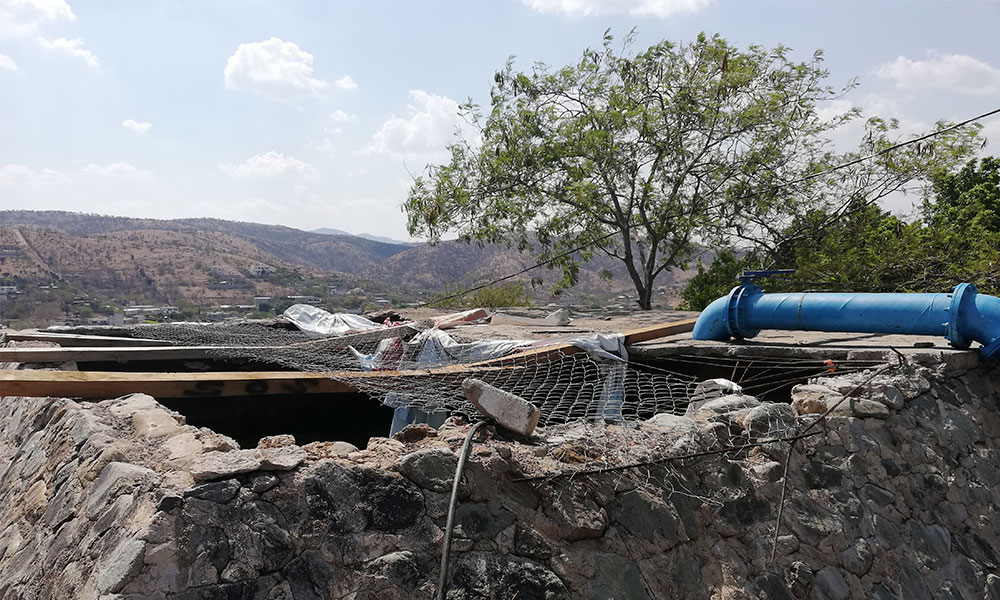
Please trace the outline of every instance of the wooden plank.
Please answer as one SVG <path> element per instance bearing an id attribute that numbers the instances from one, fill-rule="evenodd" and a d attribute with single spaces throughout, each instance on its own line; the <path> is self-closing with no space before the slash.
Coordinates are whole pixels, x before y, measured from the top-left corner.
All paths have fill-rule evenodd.
<path id="1" fill-rule="evenodd" d="M 223 372 L 195 373 L 143 373 L 76 371 L 0 370 L 0 396 L 67 397 L 94 399 L 108 399 L 131 393 L 145 393 L 155 397 L 221 397 L 225 396 L 315 393 L 339 393 L 357 391 L 352 387 L 318 373 L 277 372 L 257 373 Z"/>
<path id="2" fill-rule="evenodd" d="M 11 348 L 0 348 L 0 362 L 37 363 L 59 363 L 68 361 L 87 362 L 119 362 L 165 360 L 187 360 L 208 359 L 225 360 L 227 351 L 236 352 L 247 350 L 279 352 L 288 348 L 279 346 L 162 346 L 158 347 L 115 347 L 27 348 L 23 347 Z"/>
<path id="3" fill-rule="evenodd" d="M 155 397 L 214 397 L 255 395 L 336 393 L 355 392 L 366 382 L 378 382 L 390 386 L 386 381 L 398 378 L 459 377 L 471 373 L 463 364 L 438 369 L 395 371 L 364 371 L 316 373 L 275 371 L 255 372 L 207 372 L 183 373 L 28 370 L 0 370 L 0 396 L 65 397 L 92 399 L 108 399 L 131 393 L 145 393 Z M 487 371 L 517 368 L 510 366 L 494 366 L 474 369 L 478 374 Z"/>
<path id="4" fill-rule="evenodd" d="M 317 338 L 282 346 L 172 346 L 166 345 L 131 347 L 48 347 L 42 348 L 14 347 L 0 348 L 0 362 L 37 363 L 59 363 L 68 361 L 87 362 L 132 362 L 162 360 L 222 360 L 233 357 L 238 358 L 241 350 L 280 352 L 289 348 L 300 350 L 309 350 L 310 346 L 328 346 L 332 338 Z M 397 337 L 408 338 L 419 331 L 409 325 L 354 334 L 342 339 L 344 343 L 372 343 L 383 339 Z"/>
<path id="5" fill-rule="evenodd" d="M 567 343 L 563 343 L 550 346 L 545 346 L 489 360 L 463 365 L 467 368 L 504 364 L 530 362 L 539 363 L 554 360 L 564 356 L 575 354 L 584 350 Z M 692 331 L 697 319 L 688 319 L 669 323 L 654 325 L 624 333 L 625 344 L 629 345 Z"/>
<path id="6" fill-rule="evenodd" d="M 697 319 L 696 318 L 655 325 L 635 330 L 625 333 L 625 341 L 626 345 L 630 345 L 651 340 L 693 331 Z"/>
<path id="7" fill-rule="evenodd" d="M 3 334 L 4 341 L 42 341 L 55 343 L 65 347 L 125 347 L 150 346 L 159 347 L 173 345 L 168 341 L 134 338 L 92 335 L 88 335 L 29 331 L 10 331 Z"/>

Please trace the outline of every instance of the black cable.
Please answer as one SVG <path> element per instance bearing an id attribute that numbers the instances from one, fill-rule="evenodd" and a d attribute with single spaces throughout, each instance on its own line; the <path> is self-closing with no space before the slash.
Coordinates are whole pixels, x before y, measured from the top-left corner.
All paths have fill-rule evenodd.
<path id="1" fill-rule="evenodd" d="M 448 571 L 449 567 L 452 534 L 453 530 L 455 511 L 460 483 L 471 446 L 473 437 L 477 430 L 488 421 L 483 420 L 474 424 L 467 433 L 460 453 L 452 488 L 444 537 L 437 594 L 437 600 L 444 600 L 446 596 Z"/>
<path id="2" fill-rule="evenodd" d="M 1000 114 L 1000 108 L 998 108 L 920 137 L 893 145 L 879 151 L 827 169 L 787 182 L 772 186 L 768 190 L 749 193 L 735 199 L 740 200 L 747 199 L 763 194 L 769 191 L 802 183 L 852 166 L 891 152 L 903 147 L 924 141 L 993 115 Z M 551 263 L 597 244 L 623 232 L 619 230 L 595 239 L 587 243 L 511 274 L 448 296 L 419 303 L 416 307 L 421 307 L 457 298 L 512 278 L 537 268 Z M 638 227 L 637 223 L 628 226 L 626 230 Z"/>

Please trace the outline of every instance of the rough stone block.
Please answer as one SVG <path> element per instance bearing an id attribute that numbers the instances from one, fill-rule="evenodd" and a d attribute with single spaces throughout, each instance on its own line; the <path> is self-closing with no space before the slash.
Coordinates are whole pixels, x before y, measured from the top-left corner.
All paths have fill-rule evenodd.
<path id="1" fill-rule="evenodd" d="M 91 518 L 96 518 L 113 493 L 126 486 L 131 486 L 141 482 L 155 478 L 155 473 L 147 468 L 127 463 L 117 462 L 111 462 L 105 466 L 91 488 L 87 500 L 87 515 Z"/>
<path id="2" fill-rule="evenodd" d="M 144 410 L 137 412 L 132 415 L 132 420 L 133 428 L 136 434 L 141 437 L 149 437 L 153 438 L 164 437 L 174 434 L 179 430 L 180 425 L 174 416 L 165 409 L 157 407 L 152 409 Z"/>
<path id="3" fill-rule="evenodd" d="M 289 470 L 293 469 L 303 462 L 307 456 L 306 452 L 302 448 L 295 446 L 285 446 L 276 448 L 266 448 L 259 451 L 261 459 L 261 468 L 267 470 Z"/>
<path id="4" fill-rule="evenodd" d="M 481 412 L 486 415 L 505 428 L 525 436 L 530 436 L 536 427 L 540 417 L 540 412 L 537 408 L 518 396 L 501 390 L 477 379 L 468 378 L 463 381 L 462 387 L 468 400 Z"/>
<path id="5" fill-rule="evenodd" d="M 235 450 L 227 452 L 208 452 L 196 458 L 193 462 L 191 469 L 191 475 L 197 481 L 226 478 L 236 475 L 255 471 L 261 469 L 261 454 L 255 450 Z"/>
<path id="6" fill-rule="evenodd" d="M 142 568 L 146 542 L 130 537 L 122 541 L 115 548 L 100 564 L 98 575 L 98 589 L 103 593 L 118 593 Z"/>
<path id="7" fill-rule="evenodd" d="M 458 458 L 449 448 L 434 448 L 421 450 L 407 455 L 400 464 L 399 469 L 403 475 L 421 487 L 437 492 L 444 492 L 450 489 L 456 470 Z"/>
<path id="8" fill-rule="evenodd" d="M 267 436 L 260 439 L 257 445 L 257 447 L 261 449 L 268 448 L 278 448 L 296 445 L 296 441 L 294 436 L 289 434 L 283 434 L 281 435 Z"/>

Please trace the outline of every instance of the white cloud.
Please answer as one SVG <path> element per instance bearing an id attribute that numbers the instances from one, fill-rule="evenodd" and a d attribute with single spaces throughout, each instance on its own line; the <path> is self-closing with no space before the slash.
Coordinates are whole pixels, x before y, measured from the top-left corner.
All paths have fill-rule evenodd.
<path id="1" fill-rule="evenodd" d="M 75 21 L 75 16 L 67 3 L 62 0 L 4 0 L 0 5 L 0 37 L 34 37 L 39 35 L 41 25 L 50 21 Z"/>
<path id="2" fill-rule="evenodd" d="M 123 162 L 116 162 L 103 165 L 92 163 L 81 169 L 81 173 L 104 178 L 123 179 L 139 181 L 146 181 L 154 179 L 152 171 L 139 169 L 129 163 Z"/>
<path id="3" fill-rule="evenodd" d="M 0 184 L 7 185 L 36 185 L 50 183 L 66 183 L 70 181 L 70 178 L 64 174 L 56 170 L 47 168 L 37 171 L 21 164 L 8 164 L 0 169 Z"/>
<path id="4" fill-rule="evenodd" d="M 843 114 L 854 108 L 854 102 L 841 98 L 821 104 L 817 108 L 817 116 L 823 120 L 830 120 Z"/>
<path id="5" fill-rule="evenodd" d="M 226 90 L 251 90 L 269 97 L 288 100 L 304 94 L 315 94 L 327 86 L 326 82 L 313 76 L 313 55 L 300 49 L 296 44 L 273 37 L 265 41 L 241 44 L 227 62 L 224 72 Z"/>
<path id="6" fill-rule="evenodd" d="M 2 0 L 0 4 L 0 37 L 19 37 L 32 39 L 39 47 L 49 51 L 58 52 L 82 60 L 91 67 L 100 67 L 100 61 L 92 52 L 83 48 L 83 40 L 63 38 L 50 39 L 42 34 L 41 30 L 43 25 L 49 22 L 57 22 L 62 21 L 71 22 L 75 20 L 75 16 L 70 7 L 64 0 Z"/>
<path id="7" fill-rule="evenodd" d="M 6 55 L 0 54 L 0 70 L 7 70 L 15 72 L 19 70 L 17 65 L 13 59 Z"/>
<path id="8" fill-rule="evenodd" d="M 145 134 L 152 128 L 152 124 L 148 122 L 139 122 L 132 119 L 127 119 L 122 122 L 123 127 L 137 134 Z"/>
<path id="9" fill-rule="evenodd" d="M 983 122 L 983 128 L 980 134 L 987 139 L 987 144 L 980 154 L 987 155 L 995 155 L 1000 153 L 1000 117 L 994 117 Z"/>
<path id="10" fill-rule="evenodd" d="M 695 13 L 710 4 L 715 0 L 522 0 L 522 2 L 538 12 L 588 16 L 597 15 L 624 14 L 635 16 L 667 17 L 675 14 L 686 13 Z"/>
<path id="11" fill-rule="evenodd" d="M 301 160 L 273 151 L 260 155 L 253 155 L 240 165 L 222 164 L 218 167 L 224 172 L 238 179 L 291 178 L 318 179 L 320 175 L 314 166 Z"/>
<path id="12" fill-rule="evenodd" d="M 79 39 L 68 39 L 62 37 L 52 40 L 41 37 L 37 37 L 35 42 L 45 50 L 62 53 L 75 58 L 82 60 L 89 66 L 96 68 L 100 66 L 98 58 L 90 51 L 83 48 L 83 41 Z"/>
<path id="13" fill-rule="evenodd" d="M 334 122 L 352 122 L 357 120 L 357 115 L 349 114 L 341 110 L 335 110 L 329 114 L 331 118 Z"/>
<path id="14" fill-rule="evenodd" d="M 876 68 L 873 73 L 881 78 L 895 81 L 897 87 L 901 89 L 920 89 L 947 90 L 961 93 L 986 95 L 1000 93 L 1000 69 L 967 55 L 931 53 L 926 60 L 913 60 L 901 56 Z"/>
<path id="15" fill-rule="evenodd" d="M 338 79 L 334 82 L 337 87 L 344 90 L 354 90 L 358 89 L 358 85 L 353 79 L 350 75 L 345 74 L 342 78 Z"/>
<path id="16" fill-rule="evenodd" d="M 446 97 L 433 94 L 420 90 L 410 90 L 409 95 L 411 103 L 407 107 L 407 115 L 403 117 L 391 116 L 373 136 L 370 142 L 357 153 L 362 155 L 384 154 L 396 157 L 409 158 L 431 161 L 440 161 L 447 158 L 446 145 L 451 142 L 456 128 L 466 128 L 467 124 L 459 115 L 458 103 Z"/>

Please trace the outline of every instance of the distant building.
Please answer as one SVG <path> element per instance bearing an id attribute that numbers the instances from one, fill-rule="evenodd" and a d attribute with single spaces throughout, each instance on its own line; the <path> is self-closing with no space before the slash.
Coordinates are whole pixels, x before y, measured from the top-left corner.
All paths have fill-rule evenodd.
<path id="1" fill-rule="evenodd" d="M 320 305 L 323 301 L 321 299 L 315 296 L 303 295 L 290 295 L 285 298 L 290 301 L 300 304 Z"/>
<path id="2" fill-rule="evenodd" d="M 14 285 L 8 285 L 4 286 L 0 286 L 0 297 L 6 297 L 18 294 L 19 290 L 18 286 Z"/>
<path id="3" fill-rule="evenodd" d="M 226 265 L 214 265 L 209 269 L 212 275 L 218 278 L 224 278 L 229 277 L 237 273 L 234 269 Z"/>
<path id="4" fill-rule="evenodd" d="M 274 268 L 268 265 L 257 263 L 250 266 L 249 271 L 250 275 L 254 277 L 264 277 L 274 272 Z"/>

